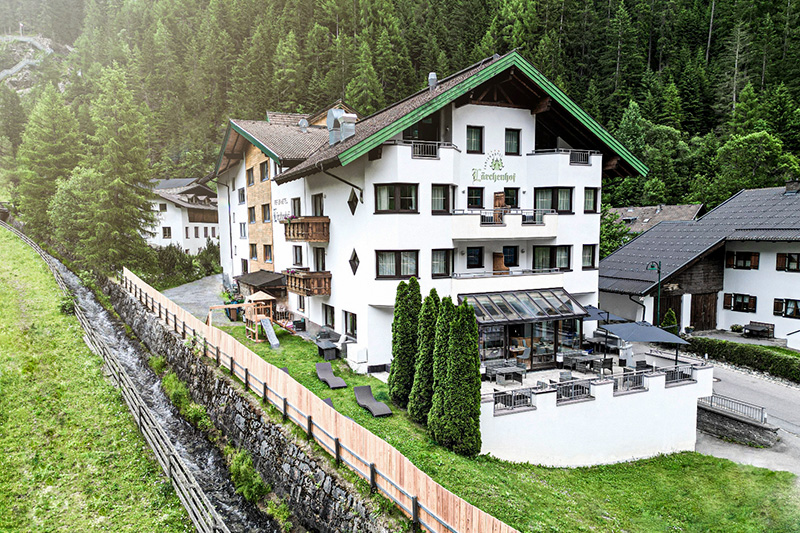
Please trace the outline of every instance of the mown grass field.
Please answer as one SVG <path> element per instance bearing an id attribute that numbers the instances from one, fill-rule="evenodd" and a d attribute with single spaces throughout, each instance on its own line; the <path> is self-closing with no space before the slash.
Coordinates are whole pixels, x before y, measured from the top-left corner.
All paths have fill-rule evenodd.
<path id="1" fill-rule="evenodd" d="M 735 464 L 730 461 L 688 452 L 623 464 L 577 469 L 549 468 L 506 462 L 483 456 L 472 460 L 461 457 L 433 443 L 424 428 L 412 422 L 402 410 L 393 407 L 393 417 L 375 419 L 355 403 L 352 386 L 371 385 L 377 398 L 388 403 L 388 387 L 377 379 L 352 373 L 342 360 L 333 363 L 335 374 L 344 378 L 349 387 L 332 391 L 315 376 L 314 363 L 319 362 L 316 346 L 279 330 L 280 349 L 273 350 L 265 343 L 255 344 L 246 340 L 243 326 L 223 328 L 277 367 L 286 366 L 292 376 L 322 398 L 331 397 L 337 409 L 389 442 L 445 487 L 521 531 L 630 531 L 657 532 L 661 531 L 716 532 L 800 531 L 800 498 L 794 475 Z"/>
<path id="2" fill-rule="evenodd" d="M 50 271 L 33 251 L 9 232 L 0 227 L 0 532 L 95 531 L 166 532 L 190 531 L 194 529 L 170 484 L 161 471 L 139 433 L 118 392 L 102 375 L 100 358 L 91 353 L 82 341 L 82 332 L 75 317 L 59 313 L 60 293 Z"/>

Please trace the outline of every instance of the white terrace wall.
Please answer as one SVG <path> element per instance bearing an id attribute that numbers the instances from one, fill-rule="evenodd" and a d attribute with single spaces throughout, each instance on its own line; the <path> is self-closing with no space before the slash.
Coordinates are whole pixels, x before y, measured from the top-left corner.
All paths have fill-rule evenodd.
<path id="1" fill-rule="evenodd" d="M 572 467 L 614 463 L 650 457 L 660 454 L 694 450 L 696 441 L 697 398 L 712 395 L 712 366 L 693 368 L 693 380 L 665 386 L 666 374 L 658 372 L 644 376 L 645 390 L 614 395 L 612 380 L 594 382 L 591 387 L 593 399 L 557 404 L 555 390 L 535 394 L 535 409 L 502 412 L 495 417 L 493 400 L 485 401 L 481 404 L 482 452 L 505 460 L 561 467 Z"/>

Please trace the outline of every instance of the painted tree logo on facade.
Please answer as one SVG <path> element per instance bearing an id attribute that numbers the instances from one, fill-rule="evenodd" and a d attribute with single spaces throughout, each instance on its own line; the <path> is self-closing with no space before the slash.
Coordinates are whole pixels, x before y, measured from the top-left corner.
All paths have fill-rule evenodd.
<path id="1" fill-rule="evenodd" d="M 483 169 L 473 168 L 472 173 L 473 183 L 488 181 L 496 182 L 499 181 L 512 182 L 516 180 L 516 173 L 500 173 L 505 167 L 501 151 L 497 150 L 493 150 L 488 153 L 483 166 Z"/>

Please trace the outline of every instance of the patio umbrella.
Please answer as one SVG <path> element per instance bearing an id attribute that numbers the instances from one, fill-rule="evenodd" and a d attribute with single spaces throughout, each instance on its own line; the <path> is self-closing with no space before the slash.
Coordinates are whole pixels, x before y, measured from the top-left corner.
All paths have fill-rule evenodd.
<path id="1" fill-rule="evenodd" d="M 584 307 L 589 314 L 587 317 L 584 317 L 584 321 L 595 321 L 618 322 L 625 322 L 630 320 L 590 305 L 584 306 Z"/>
<path id="2" fill-rule="evenodd" d="M 678 344 L 688 345 L 689 343 L 678 336 L 664 330 L 645 321 L 614 324 L 604 326 L 605 329 L 613 333 L 622 339 L 632 342 L 658 342 L 672 344 L 676 344 L 676 353 L 675 364 L 678 365 Z"/>

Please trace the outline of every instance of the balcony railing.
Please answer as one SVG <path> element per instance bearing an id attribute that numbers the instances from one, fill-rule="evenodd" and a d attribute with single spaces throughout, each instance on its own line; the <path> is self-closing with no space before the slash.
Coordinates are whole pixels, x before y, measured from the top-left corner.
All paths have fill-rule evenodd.
<path id="1" fill-rule="evenodd" d="M 687 365 L 677 366 L 658 370 L 663 370 L 666 374 L 665 384 L 669 384 L 693 380 L 692 369 L 692 365 Z"/>
<path id="2" fill-rule="evenodd" d="M 412 159 L 439 159 L 439 153 L 441 148 L 457 148 L 452 143 L 437 141 L 415 140 L 395 140 L 386 142 L 383 144 L 392 145 L 410 145 L 412 148 Z"/>
<path id="3" fill-rule="evenodd" d="M 313 271 L 293 269 L 287 269 L 282 272 L 286 278 L 287 291 L 304 296 L 310 296 L 331 295 L 331 272 L 327 271 Z"/>
<path id="4" fill-rule="evenodd" d="M 551 154 L 569 154 L 569 165 L 582 165 L 587 166 L 591 165 L 591 156 L 601 154 L 601 152 L 592 150 L 581 150 L 571 149 L 556 148 L 552 149 L 537 149 L 527 154 L 528 155 Z"/>
<path id="5" fill-rule="evenodd" d="M 480 210 L 458 209 L 451 212 L 452 215 L 473 215 L 480 214 L 480 226 L 505 226 L 505 215 L 522 215 L 522 225 L 544 225 L 543 215 L 548 214 L 554 214 L 557 212 L 553 209 L 529 209 L 507 208 L 497 208 L 495 209 L 484 209 Z"/>
<path id="6" fill-rule="evenodd" d="M 541 269 L 519 269 L 513 270 L 491 271 L 463 272 L 454 272 L 452 277 L 458 279 L 486 278 L 496 276 L 520 276 L 557 273 L 560 272 L 560 268 L 545 268 Z"/>
<path id="7" fill-rule="evenodd" d="M 315 242 L 320 243 L 329 242 L 330 230 L 330 219 L 326 216 L 304 216 L 295 218 L 288 217 L 280 221 L 284 225 L 285 237 L 286 241 L 297 242 Z"/>
<path id="8" fill-rule="evenodd" d="M 613 376 L 614 384 L 613 388 L 614 390 L 614 394 L 618 394 L 630 391 L 642 390 L 646 390 L 644 382 L 644 375 L 651 371 L 637 371 L 635 372 L 627 372 L 620 376 Z"/>

